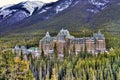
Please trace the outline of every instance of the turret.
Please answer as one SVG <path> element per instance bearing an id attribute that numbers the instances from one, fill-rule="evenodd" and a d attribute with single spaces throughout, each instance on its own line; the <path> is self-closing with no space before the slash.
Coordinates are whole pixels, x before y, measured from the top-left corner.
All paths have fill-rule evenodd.
<path id="1" fill-rule="evenodd" d="M 50 37 L 50 36 L 49 32 L 46 32 L 46 37 Z"/>
<path id="2" fill-rule="evenodd" d="M 104 52 L 106 49 L 105 39 L 104 34 L 103 35 L 99 29 L 98 33 L 93 34 L 93 36 L 95 40 L 95 47 L 97 51 Z"/>

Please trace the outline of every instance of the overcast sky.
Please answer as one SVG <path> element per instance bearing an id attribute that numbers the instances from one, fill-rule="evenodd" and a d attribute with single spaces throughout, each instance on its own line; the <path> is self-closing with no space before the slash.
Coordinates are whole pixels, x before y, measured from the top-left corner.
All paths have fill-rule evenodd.
<path id="1" fill-rule="evenodd" d="M 0 0 L 0 7 L 4 6 L 8 4 L 14 4 L 24 1 L 35 1 L 33 0 Z M 41 1 L 46 2 L 47 3 L 56 1 L 58 0 L 38 0 Z"/>

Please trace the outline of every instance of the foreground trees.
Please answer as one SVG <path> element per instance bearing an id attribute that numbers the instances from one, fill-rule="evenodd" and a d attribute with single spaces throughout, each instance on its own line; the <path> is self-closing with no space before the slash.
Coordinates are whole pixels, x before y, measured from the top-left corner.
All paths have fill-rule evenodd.
<path id="1" fill-rule="evenodd" d="M 31 55 L 28 55 L 28 61 L 24 61 L 22 57 L 16 57 L 15 54 L 11 53 L 11 51 L 4 52 L 0 53 L 0 76 L 0 80 L 9 80 L 7 79 L 16 80 L 56 80 L 120 80 L 120 37 L 118 36 L 112 36 L 108 34 L 107 33 L 106 40 L 108 49 L 109 48 L 113 47 L 114 49 L 109 52 L 109 54 L 106 53 L 97 55 L 98 56 L 92 55 L 86 52 L 82 52 L 80 53 L 76 56 L 75 54 L 71 55 L 69 55 L 65 47 L 64 49 L 65 57 L 59 60 L 57 54 L 58 52 L 56 47 L 53 48 L 55 49 L 54 54 L 52 59 L 49 57 L 45 57 L 44 53 L 43 51 L 40 58 L 35 58 L 33 59 Z M 28 42 L 24 42 L 27 46 L 28 44 L 30 45 L 30 41 Z M 34 46 L 33 44 L 35 44 L 33 39 L 31 45 Z M 14 40 L 11 40 L 12 43 L 11 42 L 12 47 L 14 42 L 13 42 Z M 75 53 L 75 48 L 74 46 L 73 53 Z M 5 48 L 1 48 L 0 52 L 4 49 Z M 6 47 L 8 47 L 8 43 L 7 42 Z M 17 43 L 19 43 L 18 41 L 14 41 Z M 22 40 L 21 43 L 23 43 L 23 42 Z M 7 39 L 8 41 L 10 40 L 8 39 Z M 38 43 L 38 41 L 35 42 Z M 19 38 L 18 40 L 20 40 Z M 26 41 L 28 41 L 27 39 Z M 1 43 L 3 43 L 2 41 Z M 30 47 L 29 45 L 28 47 Z"/>
<path id="2" fill-rule="evenodd" d="M 41 57 L 41 59 L 33 59 L 33 62 L 31 64 L 32 67 L 31 68 L 35 78 L 37 79 L 35 80 L 120 80 L 120 64 L 119 66 L 120 60 L 120 51 L 116 49 L 116 51 L 110 51 L 110 53 L 108 54 L 106 53 L 97 55 L 97 56 L 87 53 L 83 52 L 78 54 L 77 56 L 69 55 L 68 57 L 64 57 L 64 59 L 60 59 L 56 61 L 54 60 L 56 59 L 49 59 L 49 57 L 46 57 L 44 61 Z"/>
<path id="3" fill-rule="evenodd" d="M 104 53 L 105 54 L 100 54 L 96 56 L 89 53 L 83 52 L 79 53 L 77 56 L 73 55 L 70 55 L 65 57 L 61 59 L 51 58 L 51 59 L 48 57 L 41 58 L 43 57 L 38 58 L 34 58 L 34 60 L 30 55 L 28 60 L 25 60 L 19 57 L 16 57 L 11 51 L 3 52 L 5 53 L 0 53 L 0 79 L 4 80 L 6 79 L 17 80 L 120 80 L 120 64 L 119 66 L 120 60 L 120 50 L 116 48 L 115 50 L 112 50 L 108 53 L 110 54 Z M 55 57 L 57 56 L 52 56 Z"/>
<path id="4" fill-rule="evenodd" d="M 20 59 L 19 57 L 15 57 L 15 53 L 14 55 L 11 51 L 6 51 L 8 52 L 0 53 L 0 80 L 9 80 L 7 79 L 14 80 L 34 80 L 33 74 L 32 74 L 30 69 L 29 68 L 29 61 L 25 61 Z"/>

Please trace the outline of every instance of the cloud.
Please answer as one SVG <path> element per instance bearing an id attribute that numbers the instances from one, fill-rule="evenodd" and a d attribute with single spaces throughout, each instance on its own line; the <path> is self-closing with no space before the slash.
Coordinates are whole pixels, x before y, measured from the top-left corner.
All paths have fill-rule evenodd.
<path id="1" fill-rule="evenodd" d="M 0 0 L 0 7 L 10 4 L 16 4 L 23 1 L 37 1 L 35 0 Z M 58 1 L 56 0 L 40 0 L 38 1 L 42 1 L 46 3 Z"/>

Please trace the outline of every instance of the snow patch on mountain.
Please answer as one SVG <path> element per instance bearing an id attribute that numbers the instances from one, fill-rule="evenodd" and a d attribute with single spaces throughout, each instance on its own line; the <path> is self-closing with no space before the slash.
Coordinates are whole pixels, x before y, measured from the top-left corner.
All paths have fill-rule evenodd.
<path id="1" fill-rule="evenodd" d="M 38 14 L 40 16 L 39 20 L 42 20 L 40 21 L 47 19 L 48 19 L 57 14 L 65 10 L 70 8 L 71 10 L 74 7 L 79 7 L 80 4 L 80 7 L 84 5 L 86 7 L 84 8 L 86 12 L 90 13 L 95 14 L 99 12 L 107 7 L 109 2 L 111 1 L 109 0 L 59 0 L 59 1 L 51 3 L 45 3 L 38 1 L 29 1 L 18 3 L 20 4 L 12 5 L 5 6 L 1 8 L 0 9 L 0 20 L 1 24 L 3 22 L 5 22 L 5 25 L 7 21 L 9 25 L 10 24 L 13 24 L 22 20 L 23 20 L 28 17 L 33 15 Z"/>
<path id="2" fill-rule="evenodd" d="M 17 13 L 13 15 L 15 16 L 13 16 L 9 19 L 7 21 L 8 24 L 13 24 L 22 20 L 26 18 L 27 16 L 28 18 L 28 14 L 24 11 L 18 11 L 20 12 L 15 12 Z"/>
<path id="3" fill-rule="evenodd" d="M 5 8 L 7 8 L 13 5 L 7 5 L 0 8 L 0 16 L 4 17 L 3 18 L 11 14 L 17 10 L 10 10 Z"/>
<path id="4" fill-rule="evenodd" d="M 11 14 L 17 10 L 10 10 L 12 11 L 8 10 L 4 10 L 0 12 L 0 15 L 4 17 L 3 18 Z"/>
<path id="5" fill-rule="evenodd" d="M 11 4 L 1 7 L 0 11 L 1 11 L 11 6 L 13 6 L 13 4 Z"/>
<path id="6" fill-rule="evenodd" d="M 47 10 L 53 8 L 51 7 L 46 7 L 46 8 L 41 10 L 39 13 L 40 14 L 46 12 Z"/>
<path id="7" fill-rule="evenodd" d="M 17 8 L 14 8 L 14 5 L 9 5 L 5 6 L 0 9 L 0 16 L 3 16 L 3 18 L 7 16 L 11 15 L 11 14 L 16 12 L 19 11 L 19 8 L 23 8 L 28 11 L 29 11 L 30 14 L 26 14 L 30 16 L 31 16 L 35 10 L 37 7 L 37 9 L 41 9 L 42 7 L 45 3 L 38 1 L 28 1 L 24 2 L 18 4 L 21 5 Z M 13 9 L 9 9 L 9 7 L 13 7 Z M 22 11 L 24 11 L 23 9 Z"/>
<path id="8" fill-rule="evenodd" d="M 94 0 L 90 0 L 89 2 L 94 5 L 98 7 L 103 6 L 110 2 L 109 0 L 104 0 L 100 2 L 101 1 Z"/>
<path id="9" fill-rule="evenodd" d="M 79 3 L 79 1 L 77 1 L 71 6 L 73 7 Z"/>
<path id="10" fill-rule="evenodd" d="M 88 12 L 97 13 L 100 11 L 93 9 L 87 9 Z"/>
<path id="11" fill-rule="evenodd" d="M 120 3 L 116 3 L 119 5 L 120 5 Z"/>
<path id="12" fill-rule="evenodd" d="M 65 1 L 65 2 L 60 4 L 55 8 L 56 12 L 57 13 L 58 13 L 66 9 L 72 4 L 72 0 L 68 0 L 70 1 Z"/>
<path id="13" fill-rule="evenodd" d="M 44 9 L 40 11 L 40 14 L 45 12 L 48 11 Z"/>
<path id="14" fill-rule="evenodd" d="M 93 7 L 86 10 L 93 13 L 97 13 L 101 10 L 105 9 L 107 6 L 107 4 L 111 1 L 107 0 L 100 0 L 102 1 L 98 0 L 89 0 L 89 3 L 93 5 L 94 7 L 93 9 Z"/>
<path id="15" fill-rule="evenodd" d="M 28 1 L 23 3 L 23 8 L 27 9 L 30 13 L 30 17 L 32 15 L 35 9 L 36 8 L 41 9 L 45 3 L 38 1 Z"/>
<path id="16" fill-rule="evenodd" d="M 51 8 L 52 7 L 46 7 L 45 9 L 47 10 Z"/>
<path id="17" fill-rule="evenodd" d="M 19 21 L 24 19 L 25 18 L 30 16 L 33 15 L 34 11 L 39 10 L 43 7 L 45 3 L 44 3 L 40 1 L 25 1 L 27 2 L 22 2 L 18 4 L 12 5 L 7 5 L 0 8 L 0 22 L 4 21 L 6 19 L 11 17 L 11 21 L 9 18 L 7 21 L 10 25 L 11 24 L 15 22 L 19 22 Z M 15 20 L 12 20 L 13 19 Z"/>

